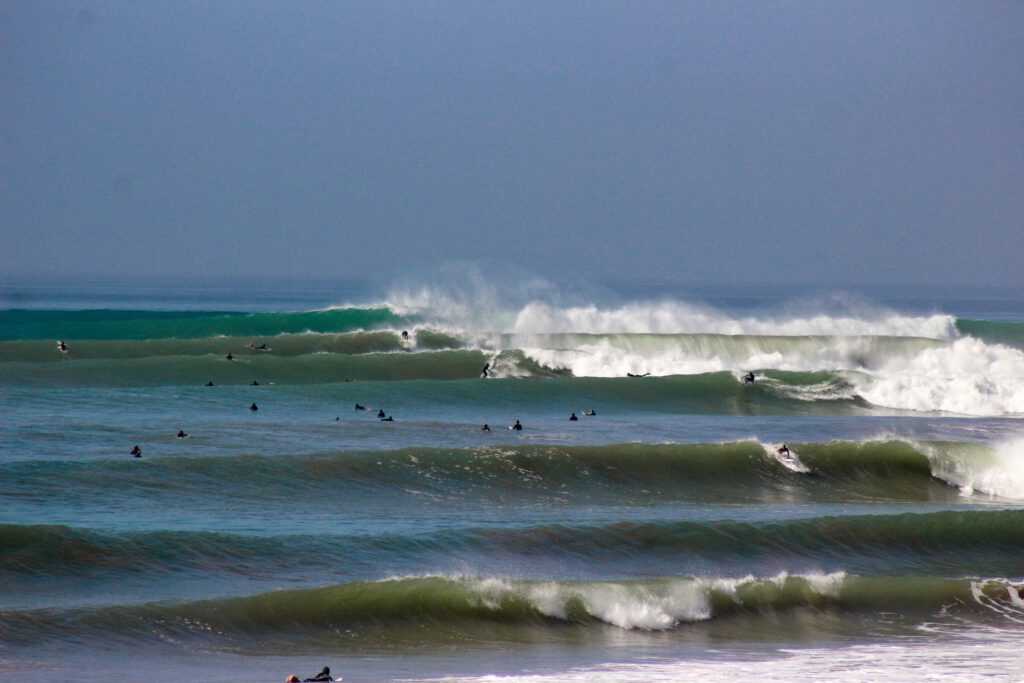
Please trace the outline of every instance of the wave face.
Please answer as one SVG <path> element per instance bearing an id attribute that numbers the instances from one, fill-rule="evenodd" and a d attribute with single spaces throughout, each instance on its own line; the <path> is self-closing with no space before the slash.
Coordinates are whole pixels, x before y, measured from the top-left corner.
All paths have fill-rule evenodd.
<path id="1" fill-rule="evenodd" d="M 627 301 L 554 291 L 526 278 L 503 288 L 480 278 L 463 294 L 421 288 L 369 304 L 326 307 L 330 300 L 268 285 L 269 300 L 243 286 L 208 297 L 183 288 L 157 300 L 143 289 L 118 300 L 110 291 L 74 291 L 72 300 L 135 310 L 0 310 L 0 667 L 28 680 L 116 681 L 127 669 L 166 682 L 258 680 L 316 671 L 325 665 L 353 680 L 521 678 L 529 660 L 531 681 L 597 680 L 678 680 L 710 671 L 709 680 L 735 679 L 736 663 L 752 677 L 813 648 L 802 678 L 822 677 L 810 665 L 841 653 L 860 676 L 905 680 L 908 667 L 856 664 L 853 649 L 928 645 L 928 655 L 957 651 L 943 670 L 952 681 L 977 668 L 978 651 L 1013 652 L 1024 622 L 1024 403 L 1024 311 L 1013 296 L 954 306 L 956 317 L 931 304 L 905 314 L 840 297 L 800 303 L 723 295 L 724 310 L 670 298 Z M 984 658 L 994 679 L 1020 671 L 1010 659 Z M 192 301 L 205 310 L 163 310 Z M 262 313 L 237 312 L 241 300 Z"/>
<path id="2" fill-rule="evenodd" d="M 427 491 L 446 500 L 489 498 L 506 490 L 511 498 L 529 493 L 587 497 L 596 501 L 630 500 L 641 489 L 653 500 L 689 498 L 736 500 L 748 495 L 760 499 L 774 491 L 787 498 L 802 492 L 810 499 L 876 498 L 903 499 L 955 498 L 965 493 L 1024 501 L 1024 482 L 1017 467 L 1024 452 L 1024 439 L 994 445 L 896 441 L 789 444 L 793 460 L 777 457 L 772 446 L 754 441 L 713 444 L 619 444 L 604 446 L 513 445 L 463 449 L 436 447 L 406 448 L 394 451 L 340 452 L 289 456 L 237 455 L 167 456 L 139 463 L 122 459 L 25 461 L 0 464 L 5 490 L 24 496 L 45 496 L 60 490 L 65 495 L 103 499 L 115 495 L 118 489 L 154 490 L 154 496 L 230 499 L 255 497 L 261 500 L 289 499 L 297 491 L 399 496 L 406 490 Z M 162 480 L 171 483 L 163 493 L 158 485 Z"/>
<path id="3" fill-rule="evenodd" d="M 494 569 L 518 554 L 553 564 L 565 556 L 588 565 L 593 576 L 621 573 L 637 562 L 667 567 L 693 565 L 718 573 L 739 567 L 757 573 L 767 567 L 815 566 L 881 575 L 910 570 L 923 575 L 965 575 L 980 567 L 995 575 L 1011 575 L 1020 569 L 1020 548 L 1024 540 L 1024 510 L 986 510 L 820 517 L 766 522 L 700 521 L 614 522 L 584 525 L 564 523 L 502 528 L 471 526 L 443 532 L 398 533 L 382 538 L 362 534 L 288 535 L 263 536 L 201 531 L 106 532 L 58 525 L 0 525 L 0 576 L 8 582 L 28 583 L 49 580 L 121 581 L 133 577 L 173 576 L 180 573 L 273 578 L 281 572 L 281 556 L 303 557 L 303 571 L 325 573 L 343 564 L 347 572 L 371 575 L 375 566 L 409 567 L 439 564 L 444 557 L 467 566 L 482 566 L 490 555 L 499 557 Z"/>
<path id="4" fill-rule="evenodd" d="M 468 311 L 450 301 L 428 296 L 398 303 L 291 313 L 254 313 L 118 311 L 1 311 L 0 321 L 0 382 L 16 386 L 152 386 L 205 383 L 247 384 L 257 375 L 266 382 L 301 384 L 355 380 L 446 380 L 478 378 L 486 362 L 492 379 L 566 377 L 584 378 L 669 377 L 708 378 L 694 381 L 711 387 L 704 410 L 724 413 L 747 393 L 773 394 L 781 403 L 814 404 L 842 413 L 857 405 L 886 410 L 989 416 L 1024 415 L 1024 324 L 961 320 L 945 315 L 912 316 L 883 311 L 741 316 L 672 301 L 637 303 L 614 307 L 559 307 L 531 301 L 517 310 Z M 739 381 L 745 372 L 754 371 L 761 383 L 745 388 Z M 56 338 L 69 344 L 66 355 L 54 348 Z"/>
<path id="5" fill-rule="evenodd" d="M 843 615 L 863 616 L 877 612 L 931 614 L 955 603 L 959 611 L 993 617 L 1000 611 L 1024 614 L 1021 587 L 1005 580 L 930 579 L 851 576 L 840 572 L 823 575 L 779 575 L 771 577 L 719 578 L 686 577 L 606 582 L 546 581 L 430 576 L 350 583 L 313 589 L 280 591 L 244 597 L 185 603 L 69 610 L 5 611 L 0 637 L 9 644 L 60 634 L 63 639 L 109 635 L 131 638 L 171 637 L 230 641 L 239 649 L 252 651 L 264 643 L 298 636 L 339 643 L 374 632 L 414 627 L 423 643 L 450 640 L 454 635 L 475 639 L 495 625 L 527 631 L 569 625 L 585 629 L 601 625 L 639 631 L 668 631 L 684 625 L 726 618 L 764 620 L 789 612 L 831 610 Z"/>

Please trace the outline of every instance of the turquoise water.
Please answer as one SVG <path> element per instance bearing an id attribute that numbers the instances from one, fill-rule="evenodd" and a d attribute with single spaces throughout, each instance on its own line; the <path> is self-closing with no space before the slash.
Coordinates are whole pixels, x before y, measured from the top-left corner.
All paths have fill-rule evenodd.
<path id="1" fill-rule="evenodd" d="M 20 680 L 143 678 L 218 681 L 282 680 L 288 674 L 312 675 L 326 664 L 349 680 L 474 680 L 490 674 L 513 680 L 677 680 L 686 674 L 717 681 L 775 670 L 780 677 L 848 679 L 868 659 L 879 676 L 911 680 L 923 664 L 938 680 L 955 679 L 983 646 L 988 675 L 1010 679 L 1024 662 L 1006 643 L 1019 639 L 1024 618 L 1024 301 L 1008 292 L 878 291 L 849 295 L 633 287 L 571 302 L 551 293 L 517 300 L 435 288 L 380 293 L 347 283 L 92 283 L 69 285 L 4 282 L 0 295 L 0 676 Z M 776 454 L 784 441 L 793 457 Z"/>

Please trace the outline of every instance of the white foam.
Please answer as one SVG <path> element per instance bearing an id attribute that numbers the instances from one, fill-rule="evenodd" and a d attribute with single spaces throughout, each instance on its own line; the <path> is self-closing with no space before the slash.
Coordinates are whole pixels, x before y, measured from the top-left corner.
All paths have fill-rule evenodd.
<path id="1" fill-rule="evenodd" d="M 559 308 L 540 302 L 532 302 L 519 311 L 514 328 L 515 333 L 532 334 L 542 333 L 639 334 L 722 334 L 726 335 L 843 336 L 862 335 L 916 337 L 939 339 L 951 339 L 956 337 L 955 319 L 949 315 L 908 316 L 884 310 L 866 312 L 860 315 L 834 315 L 824 314 L 733 317 L 713 309 L 675 301 L 637 302 L 614 308 L 601 308 L 595 305 Z"/>
<path id="2" fill-rule="evenodd" d="M 492 353 L 503 348 L 520 348 L 532 360 L 546 367 L 568 370 L 577 377 L 622 377 L 628 374 L 687 375 L 740 370 L 825 371 L 846 373 L 854 392 L 875 406 L 891 409 L 982 416 L 1024 414 L 1024 351 L 959 335 L 952 316 L 941 314 L 918 316 L 868 308 L 831 314 L 817 312 L 751 316 L 735 316 L 710 308 L 673 300 L 637 302 L 608 308 L 596 305 L 560 306 L 535 299 L 519 307 L 500 305 L 508 294 L 491 285 L 478 272 L 468 288 L 452 290 L 424 288 L 392 297 L 389 305 L 395 310 L 429 316 L 428 325 L 468 339 L 472 345 Z M 825 385 L 795 389 L 787 394 L 802 401 L 852 397 L 848 388 Z M 510 359 L 496 368 L 499 378 L 527 375 Z M 547 284 L 526 284 L 521 292 L 551 292 Z"/>
<path id="3" fill-rule="evenodd" d="M 581 605 L 587 615 L 626 630 L 662 631 L 676 627 L 681 623 L 703 621 L 712 618 L 711 598 L 713 593 L 724 594 L 742 604 L 737 590 L 747 584 L 769 582 L 781 590 L 789 578 L 805 580 L 811 590 L 819 594 L 834 597 L 838 596 L 846 575 L 842 572 L 791 576 L 784 572 L 766 580 L 753 577 L 704 579 L 700 578 L 678 579 L 655 582 L 518 582 L 502 578 L 464 579 L 480 605 L 497 611 L 504 600 L 514 597 L 525 600 L 542 615 L 561 620 L 570 619 L 571 604 Z"/>
<path id="4" fill-rule="evenodd" d="M 1000 345 L 991 345 L 973 338 L 964 338 L 944 346 L 925 349 L 910 357 L 893 356 L 869 377 L 853 380 L 862 396 L 873 404 L 894 408 L 921 411 L 939 411 L 979 416 L 989 416 L 1005 414 L 1024 414 L 1024 351 Z"/>
<path id="5" fill-rule="evenodd" d="M 653 375 L 696 374 L 743 369 L 771 369 L 791 371 L 846 370 L 869 372 L 881 367 L 893 356 L 911 358 L 923 349 L 935 347 L 939 342 L 915 338 L 867 337 L 805 337 L 693 335 L 616 335 L 605 336 L 555 335 L 517 335 L 505 342 L 523 348 L 529 357 L 549 367 L 566 368 L 578 376 L 623 376 L 628 372 L 649 372 Z"/>
<path id="6" fill-rule="evenodd" d="M 734 683 L 738 681 L 759 681 L 769 683 L 790 683 L 794 681 L 828 681 L 832 683 L 862 683 L 886 680 L 910 683 L 963 683 L 981 680 L 1004 681 L 1021 681 L 1024 668 L 1024 652 L 1019 643 L 1020 631 L 995 632 L 984 629 L 973 638 L 968 630 L 957 636 L 938 639 L 907 639 L 860 645 L 773 650 L 745 656 L 733 654 L 727 657 L 702 657 L 677 661 L 646 663 L 624 663 L 610 662 L 590 667 L 580 667 L 548 674 L 492 675 L 430 679 L 447 683 L 602 683 L 674 683 L 678 681 L 700 681 L 710 683 Z"/>
<path id="7" fill-rule="evenodd" d="M 966 495 L 984 495 L 1024 501 L 1024 436 L 987 445 L 962 443 L 958 444 L 915 444 L 915 448 L 929 457 L 932 475 L 957 487 Z"/>

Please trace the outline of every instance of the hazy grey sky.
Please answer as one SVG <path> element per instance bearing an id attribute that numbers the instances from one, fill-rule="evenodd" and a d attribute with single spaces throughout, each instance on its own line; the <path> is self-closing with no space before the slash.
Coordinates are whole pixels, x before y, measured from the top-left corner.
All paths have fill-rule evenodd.
<path id="1" fill-rule="evenodd" d="M 453 259 L 505 260 L 539 273 L 571 273 L 584 278 L 656 278 L 714 282 L 808 281 L 834 285 L 882 281 L 1024 285 L 1024 2 L 99 2 L 0 0 L 0 268 L 5 273 L 115 273 L 372 278 Z"/>

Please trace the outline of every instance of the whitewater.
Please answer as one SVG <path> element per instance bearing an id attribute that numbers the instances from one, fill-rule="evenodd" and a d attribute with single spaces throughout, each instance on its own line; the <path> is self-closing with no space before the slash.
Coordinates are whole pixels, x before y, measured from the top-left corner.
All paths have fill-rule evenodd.
<path id="1" fill-rule="evenodd" d="M 463 283 L 410 283 L 379 291 L 347 283 L 277 292 L 225 283 L 201 293 L 186 283 L 139 289 L 123 283 L 0 284 L 0 679 L 272 681 L 329 667 L 351 681 L 480 681 L 815 680 L 1015 680 L 1022 662 L 1015 646 L 1024 623 L 1024 304 L 1016 293 L 935 291 L 916 299 L 896 290 L 866 295 L 745 291 L 560 289 L 537 279 L 492 282 L 478 273 Z"/>

